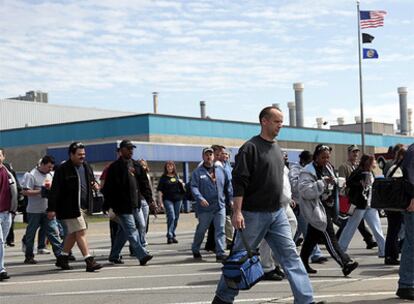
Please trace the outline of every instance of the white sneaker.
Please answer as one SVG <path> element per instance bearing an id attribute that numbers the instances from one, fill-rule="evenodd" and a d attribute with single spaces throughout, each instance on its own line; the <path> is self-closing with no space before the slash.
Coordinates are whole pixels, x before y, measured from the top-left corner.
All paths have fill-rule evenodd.
<path id="1" fill-rule="evenodd" d="M 49 254 L 52 252 L 44 248 L 41 249 L 38 249 L 38 252 L 36 253 L 41 254 Z"/>

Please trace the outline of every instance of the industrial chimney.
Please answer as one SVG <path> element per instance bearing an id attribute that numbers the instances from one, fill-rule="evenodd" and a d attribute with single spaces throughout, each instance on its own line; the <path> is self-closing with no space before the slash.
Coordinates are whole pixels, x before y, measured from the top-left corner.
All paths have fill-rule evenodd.
<path id="1" fill-rule="evenodd" d="M 289 111 L 289 126 L 293 127 L 296 126 L 296 112 L 295 102 L 288 102 L 287 104 Z"/>
<path id="2" fill-rule="evenodd" d="M 360 116 L 356 116 L 354 117 L 356 124 L 357 124 L 361 123 L 361 119 Z"/>
<path id="3" fill-rule="evenodd" d="M 304 123 L 303 104 L 303 96 L 304 84 L 302 83 L 293 83 L 293 88 L 295 92 L 295 96 L 296 114 L 296 126 L 299 127 L 304 127 Z"/>
<path id="4" fill-rule="evenodd" d="M 412 133 L 412 113 L 413 111 L 410 107 L 408 110 L 408 133 L 411 137 Z"/>
<path id="5" fill-rule="evenodd" d="M 200 114 L 202 119 L 206 119 L 207 118 L 206 115 L 206 102 L 204 101 L 200 101 Z"/>
<path id="6" fill-rule="evenodd" d="M 366 118 L 365 121 L 367 123 L 372 123 L 373 122 L 373 118 Z"/>
<path id="7" fill-rule="evenodd" d="M 403 135 L 408 135 L 408 118 L 407 103 L 407 99 L 408 91 L 407 87 L 399 87 L 398 90 L 399 97 L 400 113 L 400 133 Z"/>
<path id="8" fill-rule="evenodd" d="M 323 123 L 324 125 L 324 121 L 322 117 L 317 117 L 316 119 L 317 127 L 318 129 L 322 129 Z"/>
<path id="9" fill-rule="evenodd" d="M 337 120 L 338 125 L 344 125 L 345 121 L 344 117 L 338 117 Z"/>
<path id="10" fill-rule="evenodd" d="M 153 110 L 154 114 L 157 114 L 158 112 L 158 94 L 160 93 L 156 92 L 151 93 L 153 94 Z"/>
<path id="11" fill-rule="evenodd" d="M 396 119 L 397 133 L 399 133 L 401 129 L 400 123 L 400 119 Z"/>

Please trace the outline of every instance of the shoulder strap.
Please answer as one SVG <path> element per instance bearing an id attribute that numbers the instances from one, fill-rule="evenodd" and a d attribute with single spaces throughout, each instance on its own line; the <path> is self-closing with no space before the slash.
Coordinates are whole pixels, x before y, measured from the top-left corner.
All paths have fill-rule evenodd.
<path id="1" fill-rule="evenodd" d="M 244 246 L 247 251 L 248 255 L 250 258 L 254 256 L 254 255 L 252 251 L 250 246 L 249 246 L 245 237 L 243 234 L 242 229 L 236 229 L 234 233 L 233 240 L 233 244 L 234 246 L 234 241 L 236 238 L 236 234 L 239 233 L 242 240 Z M 234 254 L 233 253 L 233 245 L 230 252 L 230 255 Z"/>
<path id="2" fill-rule="evenodd" d="M 393 176 L 398 168 L 400 168 L 401 165 L 403 161 L 403 159 L 401 159 L 396 165 L 392 171 L 391 172 L 389 176 L 389 178 L 393 177 Z"/>

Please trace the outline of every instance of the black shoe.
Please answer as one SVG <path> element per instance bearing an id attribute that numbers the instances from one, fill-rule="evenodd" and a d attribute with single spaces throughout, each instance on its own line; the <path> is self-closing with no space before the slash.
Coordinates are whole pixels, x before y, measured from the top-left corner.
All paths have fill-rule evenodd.
<path id="1" fill-rule="evenodd" d="M 283 277 L 279 275 L 274 271 L 272 271 L 264 273 L 264 275 L 262 279 L 262 280 L 275 281 L 279 281 L 283 280 Z"/>
<path id="2" fill-rule="evenodd" d="M 124 263 L 121 258 L 117 258 L 119 259 L 109 259 L 109 263 L 110 262 L 114 264 L 124 264 Z"/>
<path id="3" fill-rule="evenodd" d="M 221 255 L 223 256 L 216 256 L 216 262 L 222 262 L 226 260 L 227 258 L 227 256 L 225 255 Z"/>
<path id="4" fill-rule="evenodd" d="M 327 302 L 325 301 L 321 301 L 317 302 L 313 302 L 310 304 L 327 304 Z"/>
<path id="5" fill-rule="evenodd" d="M 16 246 L 15 245 L 15 243 L 13 242 L 6 242 L 7 246 L 12 247 Z"/>
<path id="6" fill-rule="evenodd" d="M 140 264 L 141 266 L 145 266 L 146 265 L 148 261 L 149 261 L 154 257 L 151 255 L 147 254 L 145 257 L 140 260 Z"/>
<path id="7" fill-rule="evenodd" d="M 307 264 L 304 264 L 306 271 L 308 274 L 316 274 L 317 272 L 318 271 L 314 269 Z"/>
<path id="8" fill-rule="evenodd" d="M 86 271 L 89 272 L 93 272 L 102 268 L 102 265 L 96 262 L 94 258 L 94 257 L 91 256 L 85 259 L 86 267 Z"/>
<path id="9" fill-rule="evenodd" d="M 384 262 L 385 265 L 400 265 L 400 261 L 397 259 L 390 257 L 385 257 Z"/>
<path id="10" fill-rule="evenodd" d="M 71 254 L 69 254 L 68 259 L 68 261 L 76 261 L 76 258 Z"/>
<path id="11" fill-rule="evenodd" d="M 193 252 L 193 258 L 196 259 L 201 260 L 202 258 L 201 254 L 198 252 Z"/>
<path id="12" fill-rule="evenodd" d="M 283 278 L 287 277 L 286 276 L 284 272 L 281 268 L 280 266 L 276 266 L 274 270 L 272 271 L 274 272 Z"/>
<path id="13" fill-rule="evenodd" d="M 315 259 L 311 259 L 311 262 L 317 264 L 322 264 L 328 261 L 328 258 L 322 256 L 320 257 L 319 257 Z"/>
<path id="14" fill-rule="evenodd" d="M 7 272 L 1 272 L 0 275 L 0 281 L 8 279 L 10 279 L 10 277 Z"/>
<path id="15" fill-rule="evenodd" d="M 59 267 L 63 270 L 69 270 L 73 269 L 70 265 L 69 267 L 68 260 L 69 256 L 67 256 L 61 255 L 57 257 L 56 261 L 55 266 Z"/>
<path id="16" fill-rule="evenodd" d="M 343 274 L 345 275 L 343 276 L 348 276 L 351 272 L 357 268 L 359 264 L 357 264 L 359 263 L 355 261 L 351 261 L 345 265 L 342 270 Z"/>
<path id="17" fill-rule="evenodd" d="M 228 302 L 226 302 L 222 300 L 217 296 L 215 296 L 212 302 L 212 304 L 232 304 Z"/>
<path id="18" fill-rule="evenodd" d="M 413 300 L 414 300 L 414 288 L 399 288 L 396 293 L 397 296 L 402 299 Z"/>
<path id="19" fill-rule="evenodd" d="M 172 237 L 172 242 L 174 243 L 178 243 L 178 240 L 174 237 L 173 239 Z"/>
<path id="20" fill-rule="evenodd" d="M 173 239 L 169 238 L 167 240 L 167 244 L 173 244 Z"/>
<path id="21" fill-rule="evenodd" d="M 379 246 L 378 245 L 375 241 L 369 241 L 371 242 L 367 242 L 366 245 L 366 249 L 372 249 Z"/>
<path id="22" fill-rule="evenodd" d="M 26 257 L 24 261 L 24 264 L 35 264 L 39 263 L 33 258 L 35 257 Z"/>

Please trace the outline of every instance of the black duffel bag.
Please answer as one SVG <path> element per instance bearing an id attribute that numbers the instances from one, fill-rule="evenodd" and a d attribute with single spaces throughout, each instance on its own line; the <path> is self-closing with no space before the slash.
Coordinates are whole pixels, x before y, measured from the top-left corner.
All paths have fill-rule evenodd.
<path id="1" fill-rule="evenodd" d="M 410 204 L 411 199 L 414 197 L 414 186 L 404 177 L 393 177 L 394 173 L 400 167 L 401 163 L 400 161 L 390 174 L 389 177 L 383 178 L 376 178 L 373 184 L 372 192 L 372 196 L 371 207 L 373 208 L 386 210 L 393 211 L 399 211 L 406 210 Z"/>

